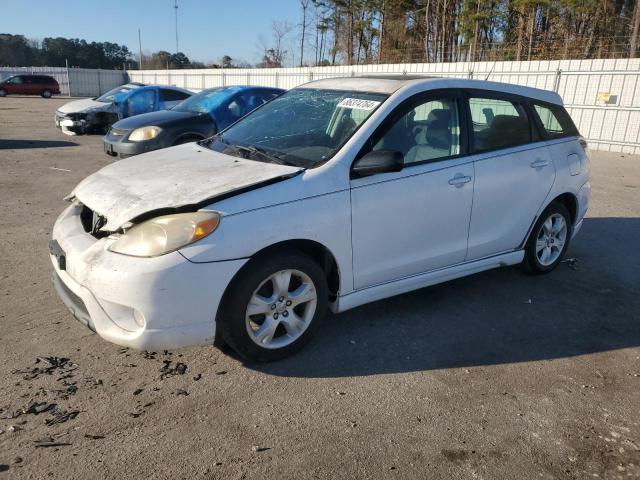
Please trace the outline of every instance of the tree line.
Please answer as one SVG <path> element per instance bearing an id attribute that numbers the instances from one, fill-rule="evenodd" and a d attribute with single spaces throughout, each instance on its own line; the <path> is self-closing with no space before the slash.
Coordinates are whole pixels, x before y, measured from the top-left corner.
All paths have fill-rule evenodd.
<path id="1" fill-rule="evenodd" d="M 54 38 L 48 37 L 40 41 L 29 39 L 22 35 L 0 34 L 0 66 L 38 66 L 65 67 L 68 61 L 68 67 L 112 69 L 135 69 L 139 67 L 139 56 L 134 56 L 127 46 L 109 42 L 88 42 L 82 39 L 73 39 L 58 37 Z M 183 52 L 173 53 L 159 51 L 149 54 L 143 54 L 142 61 L 144 68 L 151 69 L 180 68 L 203 68 L 213 66 L 198 62 L 191 61 Z M 227 68 L 232 62 L 231 57 L 227 57 Z"/>
<path id="2" fill-rule="evenodd" d="M 300 36 L 300 65 L 475 61 L 500 60 L 535 60 L 637 57 L 640 22 L 640 0 L 299 0 L 301 13 Z"/>
<path id="3" fill-rule="evenodd" d="M 271 39 L 259 38 L 260 60 L 255 67 L 281 67 L 287 65 L 337 65 L 389 63 L 612 58 L 637 57 L 639 53 L 638 39 L 640 32 L 640 0 L 298 0 L 302 18 L 298 25 L 280 21 L 273 22 Z M 124 45 L 108 42 L 88 42 L 82 39 L 46 38 L 41 41 L 29 39 L 22 35 L 0 34 L 0 66 L 63 66 L 112 69 L 129 68 L 163 69 L 168 68 L 220 68 L 251 67 L 248 63 L 235 61 L 227 54 L 215 63 L 206 64 L 190 60 L 183 52 L 173 53 L 165 51 L 136 55 Z M 293 48 L 291 39 L 297 31 L 299 44 Z"/>

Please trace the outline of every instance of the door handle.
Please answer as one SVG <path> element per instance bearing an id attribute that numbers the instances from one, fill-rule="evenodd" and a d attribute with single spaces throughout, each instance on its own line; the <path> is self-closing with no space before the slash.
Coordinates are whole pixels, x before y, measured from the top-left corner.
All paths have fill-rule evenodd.
<path id="1" fill-rule="evenodd" d="M 462 187 L 465 184 L 471 181 L 471 177 L 470 176 L 466 176 L 459 174 L 458 174 L 452 178 L 448 181 L 449 184 L 458 188 Z"/>
<path id="2" fill-rule="evenodd" d="M 531 168 L 536 168 L 536 169 L 545 167 L 545 166 L 549 165 L 549 161 L 541 159 L 538 159 L 533 162 L 530 165 Z"/>

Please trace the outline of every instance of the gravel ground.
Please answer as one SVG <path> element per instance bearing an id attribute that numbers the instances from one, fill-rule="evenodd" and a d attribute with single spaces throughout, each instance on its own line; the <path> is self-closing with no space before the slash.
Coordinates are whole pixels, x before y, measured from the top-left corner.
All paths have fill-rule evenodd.
<path id="1" fill-rule="evenodd" d="M 532 278 L 513 268 L 500 269 L 371 304 L 328 319 L 314 341 L 302 353 L 278 363 L 248 366 L 214 347 L 145 354 L 106 343 L 76 322 L 58 299 L 51 284 L 47 244 L 55 217 L 66 206 L 61 199 L 83 178 L 111 161 L 101 150 L 100 136 L 66 137 L 53 127 L 53 111 L 67 100 L 11 97 L 0 101 L 0 478 L 157 478 L 223 479 L 266 478 L 428 478 L 433 479 L 640 478 L 640 157 L 593 152 L 593 199 L 589 216 L 563 264 L 550 275 Z"/>

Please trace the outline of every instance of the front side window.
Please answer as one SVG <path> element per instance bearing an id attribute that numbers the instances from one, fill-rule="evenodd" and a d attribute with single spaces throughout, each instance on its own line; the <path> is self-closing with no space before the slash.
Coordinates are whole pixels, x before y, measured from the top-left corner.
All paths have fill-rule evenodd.
<path id="1" fill-rule="evenodd" d="M 511 147 L 531 142 L 531 131 L 528 119 L 522 106 L 511 101 L 488 98 L 471 97 L 469 103 L 473 127 L 474 146 L 476 151 L 484 151 Z"/>
<path id="2" fill-rule="evenodd" d="M 309 168 L 320 165 L 332 157 L 387 97 L 387 95 L 354 91 L 337 91 L 300 88 L 288 91 L 242 119 L 217 136 L 210 142 L 210 148 L 226 153 L 237 154 L 238 147 L 254 147 L 284 163 Z"/>
<path id="3" fill-rule="evenodd" d="M 537 104 L 534 104 L 535 111 L 538 116 L 544 131 L 548 137 L 558 137 L 577 134 L 576 129 L 567 112 L 561 106 L 549 106 Z"/>
<path id="4" fill-rule="evenodd" d="M 373 150 L 389 150 L 402 152 L 405 165 L 439 159 L 460 154 L 460 127 L 457 103 L 454 99 L 444 98 L 442 99 L 431 99 L 410 104 L 395 114 L 391 123 L 380 134 L 376 133 L 371 142 Z"/>

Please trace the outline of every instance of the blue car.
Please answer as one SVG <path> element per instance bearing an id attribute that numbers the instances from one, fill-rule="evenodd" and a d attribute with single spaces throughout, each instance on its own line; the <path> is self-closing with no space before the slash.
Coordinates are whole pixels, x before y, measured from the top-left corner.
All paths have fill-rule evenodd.
<path id="1" fill-rule="evenodd" d="M 148 113 L 121 120 L 114 124 L 103 140 L 105 152 L 112 156 L 122 158 L 183 143 L 191 142 L 209 137 L 233 123 L 251 111 L 283 93 L 282 89 L 252 86 L 231 86 L 226 87 L 207 89 L 185 100 L 169 110 Z"/>
<path id="2" fill-rule="evenodd" d="M 130 83 L 115 88 L 100 96 L 93 99 L 75 100 L 64 105 L 56 112 L 55 121 L 56 127 L 60 128 L 64 133 L 72 135 L 97 132 L 105 133 L 113 123 L 121 119 L 150 112 L 171 108 L 194 94 L 190 91 L 175 87 L 154 85 L 148 86 L 137 83 Z"/>

